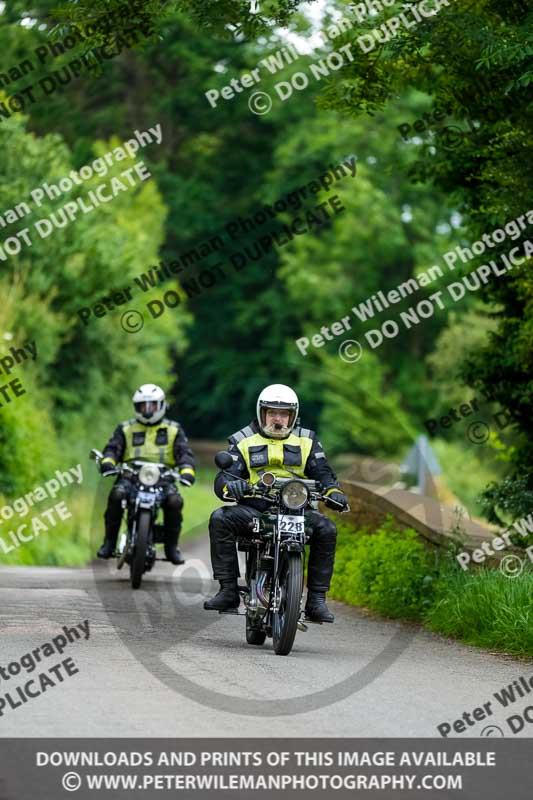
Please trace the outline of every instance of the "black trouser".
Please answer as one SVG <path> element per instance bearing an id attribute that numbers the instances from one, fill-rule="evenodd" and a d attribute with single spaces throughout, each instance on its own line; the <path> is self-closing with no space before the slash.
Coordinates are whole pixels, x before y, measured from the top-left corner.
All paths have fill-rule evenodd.
<path id="1" fill-rule="evenodd" d="M 260 512 L 248 506 L 238 505 L 222 507 L 214 511 L 210 519 L 209 528 L 211 547 L 211 558 L 214 578 L 218 581 L 240 577 L 236 544 L 236 536 L 252 536 L 249 524 L 254 517 L 260 516 Z M 312 532 L 309 540 L 310 554 L 308 565 L 308 589 L 313 591 L 328 592 L 333 570 L 336 541 L 336 526 L 330 519 L 316 511 L 308 511 L 305 515 L 307 528 Z"/>
<path id="2" fill-rule="evenodd" d="M 112 488 L 108 500 L 107 508 L 104 516 L 106 529 L 106 538 L 115 541 L 119 531 L 123 512 L 122 500 L 127 499 L 134 488 L 129 480 L 125 478 L 119 478 Z M 174 536 L 177 540 L 181 529 L 182 519 L 183 500 L 176 487 L 173 483 L 166 483 L 165 488 L 165 493 L 162 505 L 166 540 L 172 540 Z"/>

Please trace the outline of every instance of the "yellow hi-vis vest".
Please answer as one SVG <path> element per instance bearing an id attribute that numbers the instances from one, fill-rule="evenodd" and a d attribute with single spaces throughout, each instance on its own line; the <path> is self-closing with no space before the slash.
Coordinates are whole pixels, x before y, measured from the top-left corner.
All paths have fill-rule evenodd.
<path id="1" fill-rule="evenodd" d="M 291 433 L 289 437 L 280 440 L 267 438 L 260 433 L 254 433 L 249 426 L 233 436 L 233 440 L 245 460 L 250 475 L 249 483 L 253 485 L 259 481 L 262 474 L 267 471 L 274 473 L 278 477 L 291 477 L 295 475 L 305 478 L 304 468 L 313 446 L 310 430 L 299 428 Z M 246 435 L 249 430 L 251 435 Z"/>
<path id="2" fill-rule="evenodd" d="M 123 461 L 127 462 L 136 459 L 162 463 L 171 466 L 175 465 L 174 450 L 174 443 L 179 431 L 179 426 L 177 422 L 165 418 L 158 424 L 150 426 L 141 424 L 135 418 L 121 424 L 126 442 Z"/>

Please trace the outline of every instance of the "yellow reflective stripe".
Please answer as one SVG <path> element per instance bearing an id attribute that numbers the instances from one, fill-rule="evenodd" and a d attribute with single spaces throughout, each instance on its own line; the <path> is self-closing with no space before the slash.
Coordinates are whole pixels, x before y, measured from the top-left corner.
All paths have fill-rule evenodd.
<path id="1" fill-rule="evenodd" d="M 337 492 L 342 493 L 340 488 L 336 487 L 331 487 L 330 490 L 329 488 L 325 494 L 325 496 L 329 496 L 331 492 Z"/>
<path id="2" fill-rule="evenodd" d="M 193 468 L 189 467 L 185 467 L 180 469 L 180 473 L 181 475 L 186 474 L 190 474 L 194 476 L 195 475 L 195 471 Z"/>
<path id="3" fill-rule="evenodd" d="M 116 466 L 116 462 L 113 458 L 109 457 L 104 457 L 101 461 L 101 463 L 111 463 Z"/>

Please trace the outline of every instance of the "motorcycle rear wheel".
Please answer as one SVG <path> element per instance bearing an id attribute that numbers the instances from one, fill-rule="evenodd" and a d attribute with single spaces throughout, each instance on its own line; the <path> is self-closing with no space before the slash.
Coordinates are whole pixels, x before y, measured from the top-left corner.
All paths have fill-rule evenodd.
<path id="1" fill-rule="evenodd" d="M 136 542 L 130 565 L 130 576 L 132 588 L 136 589 L 140 588 L 145 567 L 147 546 L 152 522 L 152 516 L 150 511 L 142 509 L 139 513 L 137 524 Z"/>
<path id="2" fill-rule="evenodd" d="M 285 557 L 280 567 L 280 582 L 281 598 L 279 610 L 274 612 L 272 630 L 274 651 L 278 655 L 285 655 L 289 654 L 293 646 L 300 614 L 300 607 L 303 588 L 303 569 L 301 552 L 290 552 Z"/>

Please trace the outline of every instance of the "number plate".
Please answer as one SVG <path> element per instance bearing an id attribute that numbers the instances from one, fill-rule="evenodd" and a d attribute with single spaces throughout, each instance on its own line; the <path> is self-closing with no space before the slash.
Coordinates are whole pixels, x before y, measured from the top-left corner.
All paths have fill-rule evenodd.
<path id="1" fill-rule="evenodd" d="M 280 515 L 278 517 L 278 530 L 282 533 L 292 533 L 303 534 L 305 530 L 304 516 L 290 515 Z"/>

